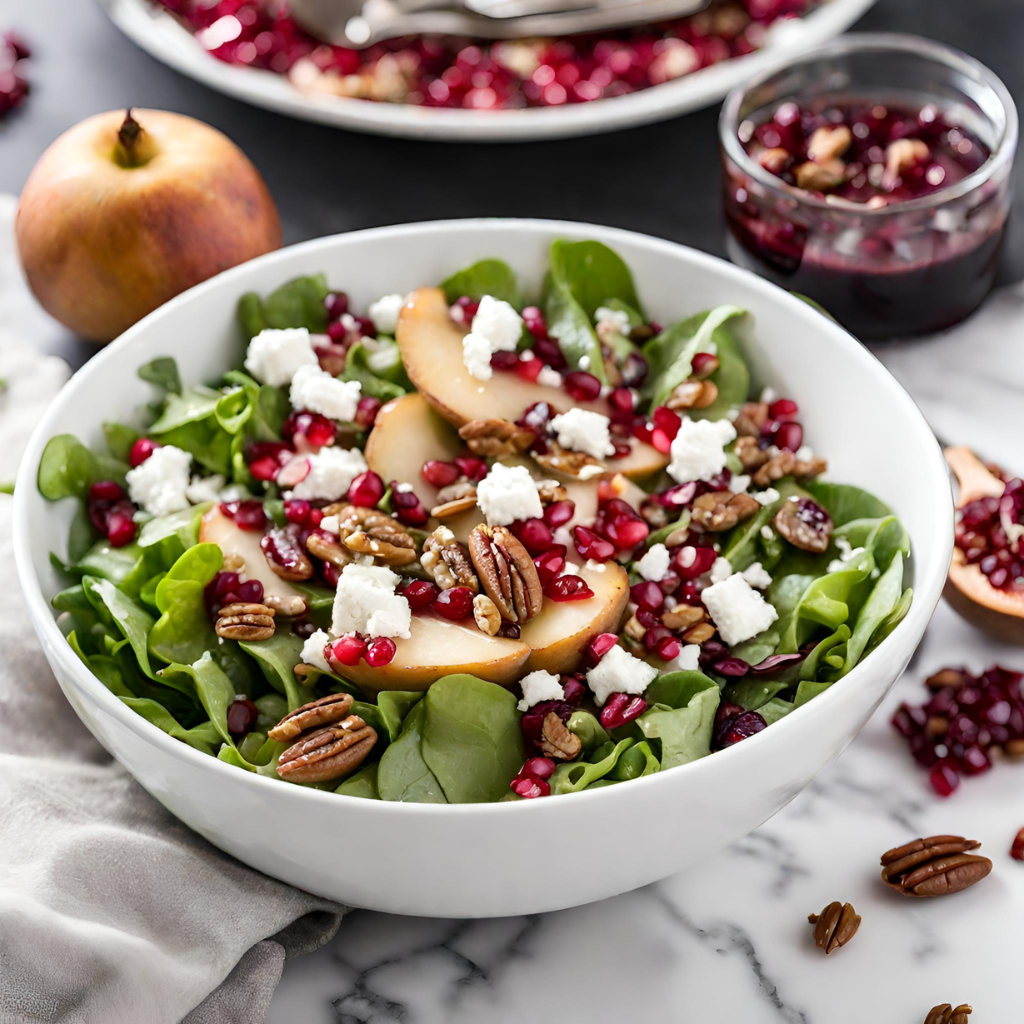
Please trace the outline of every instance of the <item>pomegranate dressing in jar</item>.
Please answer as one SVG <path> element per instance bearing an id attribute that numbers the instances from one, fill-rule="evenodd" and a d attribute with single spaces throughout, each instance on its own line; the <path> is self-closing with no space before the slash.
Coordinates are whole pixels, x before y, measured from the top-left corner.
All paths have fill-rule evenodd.
<path id="1" fill-rule="evenodd" d="M 992 288 L 1011 199 L 1012 164 L 1017 140 L 1017 118 L 1013 102 L 1002 83 L 986 68 L 951 48 L 924 39 L 893 35 L 850 35 L 788 66 L 750 82 L 727 97 L 720 120 L 727 244 L 732 261 L 815 301 L 859 338 L 874 339 L 923 333 L 949 327 L 972 313 Z"/>

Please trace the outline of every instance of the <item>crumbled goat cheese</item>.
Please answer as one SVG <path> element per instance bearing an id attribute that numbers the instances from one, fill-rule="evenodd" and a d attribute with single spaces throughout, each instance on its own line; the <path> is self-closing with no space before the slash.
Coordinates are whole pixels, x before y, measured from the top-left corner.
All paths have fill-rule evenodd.
<path id="1" fill-rule="evenodd" d="M 317 366 L 301 366 L 293 376 L 288 397 L 293 408 L 318 413 L 331 419 L 350 423 L 354 419 L 361 395 L 361 384 L 357 381 L 343 381 Z"/>
<path id="2" fill-rule="evenodd" d="M 192 476 L 191 481 L 185 491 L 185 495 L 189 502 L 196 504 L 223 501 L 222 494 L 226 484 L 226 478 L 219 473 L 208 477 L 203 477 L 196 475 Z"/>
<path id="3" fill-rule="evenodd" d="M 481 335 L 487 339 L 493 352 L 502 351 L 515 351 L 522 335 L 523 319 L 509 303 L 486 294 L 480 301 L 478 310 L 473 319 L 471 329 L 473 333 Z"/>
<path id="4" fill-rule="evenodd" d="M 760 534 L 763 539 L 767 541 L 772 541 L 775 537 L 775 531 L 767 524 L 761 527 Z"/>
<path id="5" fill-rule="evenodd" d="M 760 505 L 765 506 L 773 504 L 779 500 L 781 496 L 778 490 L 770 487 L 762 491 L 755 492 L 751 495 Z"/>
<path id="6" fill-rule="evenodd" d="M 601 659 L 598 665 L 588 671 L 586 675 L 587 681 L 598 707 L 603 705 L 611 694 L 621 692 L 632 694 L 642 694 L 659 673 L 654 667 L 635 657 L 619 646 L 613 646 Z"/>
<path id="7" fill-rule="evenodd" d="M 708 481 L 721 472 L 726 464 L 726 453 L 723 447 L 737 438 L 735 427 L 727 420 L 692 420 L 684 418 L 670 449 L 671 461 L 667 471 L 679 483 L 694 481 Z"/>
<path id="8" fill-rule="evenodd" d="M 561 700 L 564 696 L 564 689 L 558 676 L 543 670 L 537 670 L 526 675 L 520 683 L 522 689 L 523 697 L 518 703 L 518 709 L 525 712 L 531 707 L 543 701 L 554 700 Z"/>
<path id="9" fill-rule="evenodd" d="M 544 366 L 540 371 L 537 377 L 537 383 L 543 386 L 549 387 L 560 388 L 563 383 L 563 377 L 559 372 L 548 366 Z"/>
<path id="10" fill-rule="evenodd" d="M 464 336 L 462 343 L 463 347 L 463 362 L 471 376 L 481 381 L 490 380 L 493 374 L 490 360 L 492 353 L 491 346 L 487 338 L 472 332 Z"/>
<path id="11" fill-rule="evenodd" d="M 679 560 L 681 568 L 688 568 L 693 565 L 696 559 L 696 548 L 691 545 L 686 545 L 682 547 L 679 556 Z"/>
<path id="12" fill-rule="evenodd" d="M 772 581 L 771 575 L 765 570 L 760 562 L 755 562 L 742 572 L 743 579 L 752 587 L 759 590 L 765 589 L 771 585 Z"/>
<path id="13" fill-rule="evenodd" d="M 526 466 L 505 466 L 500 463 L 494 463 L 487 476 L 477 485 L 477 503 L 490 525 L 508 525 L 514 521 L 541 517 L 543 512 L 542 505 L 535 481 Z"/>
<path id="14" fill-rule="evenodd" d="M 728 488 L 731 493 L 736 494 L 746 492 L 750 486 L 751 480 L 750 475 L 732 475 L 728 484 Z"/>
<path id="15" fill-rule="evenodd" d="M 594 315 L 596 323 L 595 330 L 599 340 L 605 344 L 609 344 L 611 339 L 620 336 L 628 337 L 631 331 L 630 319 L 628 313 L 623 310 L 615 310 L 604 306 L 596 308 Z"/>
<path id="16" fill-rule="evenodd" d="M 315 667 L 325 672 L 333 672 L 326 659 L 324 651 L 331 638 L 325 630 L 318 629 L 306 639 L 301 650 L 300 657 L 302 662 Z"/>
<path id="17" fill-rule="evenodd" d="M 343 568 L 339 581 L 333 608 L 332 633 L 337 636 L 356 632 L 371 637 L 397 637 L 406 638 L 410 636 L 411 610 L 408 600 L 394 591 L 401 578 L 385 566 L 349 564 Z"/>
<path id="18" fill-rule="evenodd" d="M 709 578 L 712 585 L 723 581 L 729 578 L 733 573 L 731 563 L 726 559 L 722 557 L 718 557 L 713 564 L 709 572 Z"/>
<path id="19" fill-rule="evenodd" d="M 190 507 L 186 492 L 190 486 L 190 469 L 192 458 L 190 454 L 172 445 L 165 445 L 155 449 L 143 463 L 127 472 L 126 481 L 131 500 L 142 509 L 154 516 L 166 515 Z"/>
<path id="20" fill-rule="evenodd" d="M 563 448 L 584 453 L 600 459 L 614 454 L 615 448 L 610 439 L 610 419 L 602 414 L 573 407 L 568 412 L 557 415 L 551 421 L 551 428 L 555 433 L 558 444 Z"/>
<path id="21" fill-rule="evenodd" d="M 706 588 L 701 594 L 702 600 L 717 628 L 724 643 L 731 646 L 751 638 L 770 626 L 779 617 L 776 609 L 737 572 L 727 579 Z"/>
<path id="22" fill-rule="evenodd" d="M 302 366 L 318 366 L 318 359 L 312 346 L 309 331 L 304 328 L 284 329 L 265 329 L 250 341 L 244 364 L 246 370 L 262 383 L 274 386 L 283 386 L 289 384 L 296 371 Z"/>
<path id="23" fill-rule="evenodd" d="M 671 556 L 666 546 L 662 542 L 652 546 L 636 564 L 636 570 L 642 578 L 648 581 L 658 582 L 667 575 L 670 563 Z"/>
<path id="24" fill-rule="evenodd" d="M 813 450 L 810 446 L 805 444 L 800 447 L 795 453 L 796 460 L 807 462 L 813 460 L 814 456 Z"/>
<path id="25" fill-rule="evenodd" d="M 680 671 L 695 671 L 699 670 L 700 645 L 692 644 L 683 647 L 679 655 L 665 664 L 665 673 Z"/>
<path id="26" fill-rule="evenodd" d="M 357 449 L 347 449 L 328 447 L 305 456 L 310 466 L 309 473 L 291 491 L 286 493 L 285 497 L 306 500 L 339 500 L 344 497 L 356 476 L 366 471 L 368 467 L 362 453 Z"/>
<path id="27" fill-rule="evenodd" d="M 400 312 L 405 302 L 405 297 L 397 293 L 393 293 L 381 297 L 369 305 L 368 314 L 379 334 L 393 336 L 396 329 Z"/>
<path id="28" fill-rule="evenodd" d="M 340 535 L 340 517 L 337 515 L 331 515 L 322 517 L 319 525 L 322 530 L 336 535 Z"/>
<path id="29" fill-rule="evenodd" d="M 840 557 L 831 561 L 827 567 L 827 572 L 841 571 L 857 561 L 865 552 L 865 548 L 861 547 L 853 548 L 848 539 L 843 536 L 835 536 L 832 541 L 839 552 Z"/>

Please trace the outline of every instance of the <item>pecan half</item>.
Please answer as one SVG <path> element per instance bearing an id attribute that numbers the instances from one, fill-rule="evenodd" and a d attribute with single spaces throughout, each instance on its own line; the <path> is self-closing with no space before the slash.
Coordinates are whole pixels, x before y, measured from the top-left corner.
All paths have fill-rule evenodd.
<path id="1" fill-rule="evenodd" d="M 738 435 L 758 438 L 769 417 L 769 408 L 767 402 L 747 402 L 742 405 L 739 413 L 733 423 Z"/>
<path id="2" fill-rule="evenodd" d="M 568 493 L 565 487 L 554 480 L 547 479 L 537 481 L 537 490 L 543 506 L 547 506 L 567 499 Z"/>
<path id="3" fill-rule="evenodd" d="M 972 1007 L 968 1004 L 960 1004 L 955 1007 L 948 1003 L 944 1003 L 931 1008 L 923 1024 L 969 1024 L 968 1018 L 972 1012 Z"/>
<path id="4" fill-rule="evenodd" d="M 736 441 L 733 449 L 745 469 L 752 470 L 759 468 L 767 462 L 769 458 L 768 452 L 761 448 L 756 436 L 740 436 Z"/>
<path id="5" fill-rule="evenodd" d="M 607 471 L 606 465 L 587 453 L 566 449 L 555 442 L 550 441 L 546 452 L 533 452 L 533 458 L 544 468 L 583 480 L 590 479 Z"/>
<path id="6" fill-rule="evenodd" d="M 340 569 L 354 561 L 352 552 L 338 540 L 326 531 L 320 530 L 313 530 L 306 539 L 306 547 L 312 555 Z"/>
<path id="7" fill-rule="evenodd" d="M 234 603 L 224 606 L 219 610 L 215 628 L 217 635 L 225 639 L 244 641 L 258 641 L 268 639 L 274 635 L 275 629 L 274 617 L 275 613 L 274 609 L 262 603 Z"/>
<path id="8" fill-rule="evenodd" d="M 939 690 L 947 687 L 958 688 L 966 683 L 968 677 L 965 671 L 952 668 L 947 668 L 939 671 L 925 680 L 925 686 L 933 690 Z"/>
<path id="9" fill-rule="evenodd" d="M 301 581 L 310 579 L 314 572 L 313 564 L 298 538 L 297 529 L 273 527 L 261 538 L 260 545 L 269 566 L 278 577 L 290 581 Z"/>
<path id="10" fill-rule="evenodd" d="M 495 636 L 501 626 L 502 618 L 500 611 L 491 598 L 484 594 L 477 594 L 473 600 L 473 613 L 475 622 L 480 630 L 491 636 Z"/>
<path id="11" fill-rule="evenodd" d="M 537 745 L 543 755 L 556 760 L 570 761 L 577 757 L 581 751 L 582 745 L 580 738 L 569 730 L 556 713 L 552 711 L 545 716 L 542 726 L 541 736 Z"/>
<path id="12" fill-rule="evenodd" d="M 810 914 L 807 921 L 814 925 L 813 935 L 815 943 L 827 954 L 848 942 L 858 930 L 861 920 L 850 903 L 841 904 L 836 900 L 825 907 L 820 914 Z"/>
<path id="13" fill-rule="evenodd" d="M 683 382 L 675 388 L 664 404 L 672 410 L 703 409 L 712 405 L 718 397 L 719 391 L 717 385 L 709 380 L 689 380 Z"/>
<path id="14" fill-rule="evenodd" d="M 715 632 L 715 628 L 708 622 L 701 622 L 687 630 L 683 635 L 683 639 L 689 644 L 701 644 L 712 638 Z"/>
<path id="15" fill-rule="evenodd" d="M 543 595 L 536 565 L 524 546 L 506 527 L 481 525 L 474 528 L 469 537 L 469 551 L 471 560 L 485 592 L 496 605 L 504 619 L 520 624 L 530 620 L 540 611 Z"/>
<path id="16" fill-rule="evenodd" d="M 308 729 L 319 729 L 346 718 L 353 703 L 352 695 L 345 693 L 337 693 L 306 704 L 289 712 L 272 728 L 268 731 L 269 738 L 281 742 L 290 742 Z"/>
<path id="17" fill-rule="evenodd" d="M 414 539 L 397 521 L 387 514 L 376 509 L 345 504 L 336 513 L 338 521 L 338 540 L 350 551 L 360 554 L 366 554 L 387 565 L 396 566 L 406 565 L 416 560 L 416 545 Z"/>
<path id="18" fill-rule="evenodd" d="M 680 603 L 670 610 L 663 613 L 661 617 L 662 624 L 667 628 L 673 630 L 686 629 L 699 623 L 706 619 L 708 613 L 701 607 Z"/>
<path id="19" fill-rule="evenodd" d="M 360 765 L 377 741 L 376 731 L 357 716 L 351 715 L 332 725 L 304 736 L 280 755 L 277 771 L 281 778 L 298 782 L 319 782 L 334 779 L 349 773 Z"/>
<path id="20" fill-rule="evenodd" d="M 740 522 L 753 516 L 761 507 L 753 497 L 744 493 L 734 494 L 728 491 L 706 493 L 699 496 L 692 504 L 692 522 L 711 532 L 719 532 L 731 529 Z"/>
<path id="21" fill-rule="evenodd" d="M 966 852 L 980 847 L 980 842 L 956 836 L 939 835 L 913 841 L 883 854 L 881 860 L 883 881 L 904 895 L 920 897 L 940 896 L 957 892 L 969 887 L 989 874 L 993 865 L 987 857 Z"/>
<path id="22" fill-rule="evenodd" d="M 466 548 L 457 540 L 451 530 L 441 525 L 426 538 L 420 560 L 422 567 L 441 589 L 450 589 L 456 586 L 466 586 L 475 593 L 479 591 L 479 582 Z"/>
<path id="23" fill-rule="evenodd" d="M 477 502 L 475 486 L 471 494 L 443 501 L 431 508 L 430 515 L 435 518 L 442 520 L 458 515 L 475 507 Z"/>
<path id="24" fill-rule="evenodd" d="M 496 418 L 490 419 L 471 420 L 461 426 L 458 432 L 460 437 L 474 454 L 487 458 L 501 458 L 519 454 L 527 450 L 536 439 L 536 434 L 532 431 L 525 429 L 510 421 Z"/>
<path id="25" fill-rule="evenodd" d="M 269 595 L 264 594 L 263 603 L 274 610 L 277 615 L 288 617 L 298 617 L 304 615 L 308 609 L 306 600 L 300 596 L 296 595 L 289 596 Z"/>

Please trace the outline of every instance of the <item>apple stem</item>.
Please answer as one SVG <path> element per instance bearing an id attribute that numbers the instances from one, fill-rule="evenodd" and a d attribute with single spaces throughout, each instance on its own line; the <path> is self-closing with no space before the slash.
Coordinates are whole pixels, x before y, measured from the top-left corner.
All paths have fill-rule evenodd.
<path id="1" fill-rule="evenodd" d="M 141 145 L 145 135 L 145 131 L 132 115 L 132 108 L 128 108 L 123 122 L 118 130 L 118 162 L 127 167 L 139 167 L 147 162 L 151 155 L 142 151 Z"/>

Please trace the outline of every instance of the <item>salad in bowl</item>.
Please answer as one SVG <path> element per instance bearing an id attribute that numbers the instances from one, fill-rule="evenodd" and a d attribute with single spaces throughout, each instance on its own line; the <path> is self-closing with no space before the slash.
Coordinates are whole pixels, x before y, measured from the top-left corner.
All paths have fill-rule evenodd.
<path id="1" fill-rule="evenodd" d="M 556 239 L 540 290 L 528 295 L 507 263 L 486 258 L 408 293 L 394 292 L 356 310 L 339 282 L 314 274 L 286 280 L 268 294 L 246 293 L 237 304 L 241 357 L 216 380 L 195 383 L 166 355 L 138 367 L 152 392 L 132 423 L 104 423 L 105 446 L 90 448 L 69 433 L 51 437 L 40 458 L 37 486 L 45 499 L 79 501 L 64 556 L 51 558 L 67 584 L 51 599 L 67 641 L 93 674 L 125 705 L 180 742 L 250 773 L 351 798 L 441 804 L 517 801 L 580 793 L 674 769 L 728 748 L 794 714 L 871 655 L 910 610 L 908 532 L 884 503 L 863 489 L 829 479 L 827 456 L 801 426 L 800 397 L 756 387 L 739 335 L 745 309 L 724 304 L 663 325 L 641 304 L 630 268 L 601 241 Z"/>

